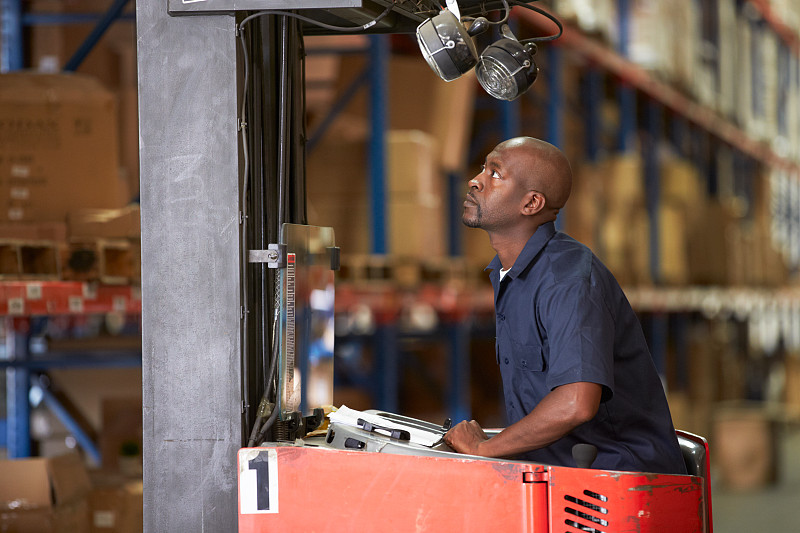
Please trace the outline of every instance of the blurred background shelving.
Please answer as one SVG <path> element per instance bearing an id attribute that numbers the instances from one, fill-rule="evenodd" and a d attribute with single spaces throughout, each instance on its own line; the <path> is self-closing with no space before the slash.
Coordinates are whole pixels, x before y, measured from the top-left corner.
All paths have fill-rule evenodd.
<path id="1" fill-rule="evenodd" d="M 800 407 L 800 133 L 800 5 L 790 0 L 606 0 L 541 2 L 566 24 L 562 37 L 538 48 L 539 80 L 522 99 L 501 103 L 483 94 L 473 75 L 445 84 L 431 72 L 410 35 L 306 37 L 307 179 L 309 223 L 335 227 L 343 265 L 337 280 L 336 403 L 358 408 L 381 408 L 433 420 L 475 418 L 485 425 L 503 425 L 499 376 L 491 363 L 494 346 L 492 295 L 483 269 L 494 255 L 483 232 L 461 227 L 459 210 L 466 185 L 495 143 L 519 134 L 538 136 L 562 148 L 572 163 L 575 176 L 572 199 L 557 221 L 560 228 L 588 245 L 612 269 L 639 315 L 670 400 L 676 426 L 710 437 L 720 488 L 733 491 L 773 490 L 796 470 L 784 437 L 795 438 Z M 138 137 L 133 2 L 100 0 L 3 0 L 1 70 L 73 71 L 100 82 L 99 92 L 115 101 L 113 148 L 117 179 L 125 197 L 101 207 L 120 214 L 138 194 Z M 13 312 L 11 288 L 63 281 L 76 240 L 71 232 L 88 214 L 76 206 L 64 221 L 30 220 L 31 224 L 62 222 L 54 248 L 43 248 L 61 261 L 40 279 L 24 279 L 29 271 L 4 272 L 3 280 L 7 347 L 22 327 L 33 346 L 52 337 L 49 322 L 67 321 L 60 336 L 100 338 L 93 347 L 104 353 L 121 331 L 136 336 L 136 310 L 110 308 Z M 18 406 L 28 404 L 20 390 L 43 389 L 39 382 L 6 373 L 6 428 L 27 431 L 35 452 L 47 438 L 17 423 L 32 416 Z M 135 263 L 135 232 L 94 230 L 90 240 L 96 255 L 124 240 L 128 266 Z M 531 12 L 515 9 L 511 24 L 521 38 L 552 33 L 551 24 Z M 97 415 L 88 416 L 73 404 L 62 424 L 90 438 L 103 432 Z M 20 240 L 10 233 L 0 242 L 14 258 L 27 245 L 42 248 L 42 238 Z M 98 270 L 88 279 L 72 279 L 83 291 L 107 287 Z M 55 388 L 76 389 L 67 379 L 40 368 Z M 122 273 L 117 286 L 135 296 L 137 279 Z M 123 380 L 140 380 L 140 370 L 132 362 Z M 84 359 L 99 366 L 116 364 L 107 352 L 100 361 Z M 747 462 L 756 453 L 763 461 Z"/>

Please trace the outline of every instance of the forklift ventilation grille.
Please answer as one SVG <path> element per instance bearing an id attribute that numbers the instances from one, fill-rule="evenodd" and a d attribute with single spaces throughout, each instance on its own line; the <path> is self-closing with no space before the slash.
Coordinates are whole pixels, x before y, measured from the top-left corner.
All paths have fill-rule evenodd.
<path id="1" fill-rule="evenodd" d="M 592 501 L 587 501 L 590 499 L 603 503 L 609 501 L 606 496 L 588 490 L 584 490 L 583 495 L 589 498 L 583 499 L 568 495 L 563 496 L 566 501 L 574 504 L 574 506 L 566 505 L 564 509 L 565 513 L 569 516 L 565 520 L 565 524 L 573 529 L 569 529 L 564 533 L 569 533 L 576 531 L 595 533 L 606 533 L 607 529 L 598 529 L 608 527 L 609 523 L 605 518 L 601 518 L 601 515 L 608 515 L 608 509 Z M 579 518 L 582 522 L 575 520 Z M 593 525 L 586 525 L 587 522 Z"/>

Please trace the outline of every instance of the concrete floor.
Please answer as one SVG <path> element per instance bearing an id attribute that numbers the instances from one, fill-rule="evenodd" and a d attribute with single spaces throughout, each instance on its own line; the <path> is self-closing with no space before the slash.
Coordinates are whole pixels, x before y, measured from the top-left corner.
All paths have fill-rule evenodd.
<path id="1" fill-rule="evenodd" d="M 724 488 L 713 482 L 712 471 L 712 499 L 714 532 L 724 533 L 800 532 L 800 427 L 786 427 L 781 433 L 779 448 L 779 479 L 775 485 L 761 489 L 743 492 L 735 492 Z M 711 448 L 712 459 L 715 451 Z"/>

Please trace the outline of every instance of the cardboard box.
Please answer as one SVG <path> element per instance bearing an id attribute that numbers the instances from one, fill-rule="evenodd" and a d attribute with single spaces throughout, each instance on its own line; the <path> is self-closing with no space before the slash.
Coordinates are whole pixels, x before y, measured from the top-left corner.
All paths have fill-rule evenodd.
<path id="1" fill-rule="evenodd" d="M 128 202 L 127 186 L 119 174 L 119 151 L 115 98 L 94 79 L 78 75 L 61 74 L 55 75 L 24 73 L 13 73 L 0 76 L 0 221 L 64 221 L 70 211 L 83 208 L 119 208 Z"/>
<path id="2" fill-rule="evenodd" d="M 643 207 L 626 214 L 617 213 L 607 216 L 601 229 L 600 238 L 600 258 L 616 279 L 621 286 L 629 286 L 648 285 L 652 283 L 650 268 L 650 223 L 647 211 Z"/>
<path id="3" fill-rule="evenodd" d="M 444 255 L 446 226 L 437 153 L 431 136 L 420 131 L 392 131 L 387 136 L 387 161 L 385 222 L 387 229 L 388 250 L 390 254 L 424 258 Z M 366 160 L 366 144 L 362 141 L 322 141 L 308 160 L 307 181 L 309 220 L 310 224 L 330 226 L 335 229 L 337 245 L 347 254 L 369 254 L 371 225 Z"/>
<path id="4" fill-rule="evenodd" d="M 586 164 L 578 168 L 574 174 L 572 191 L 566 207 L 562 212 L 566 215 L 566 233 L 596 252 L 599 248 L 598 236 L 600 227 L 603 192 L 602 174 L 598 165 Z"/>
<path id="5" fill-rule="evenodd" d="M 760 407 L 742 407 L 733 406 L 718 409 L 714 416 L 713 439 L 711 445 L 712 453 L 711 457 L 717 467 L 717 479 L 720 484 L 732 490 L 743 491 L 760 489 L 776 482 L 778 470 L 777 425 L 771 413 Z"/>
<path id="6" fill-rule="evenodd" d="M 424 205 L 440 205 L 443 189 L 443 180 L 438 167 L 438 148 L 437 143 L 433 136 L 419 130 L 394 130 L 388 132 L 387 137 L 387 190 L 390 200 L 402 199 L 410 201 L 417 200 Z"/>
<path id="7" fill-rule="evenodd" d="M 445 233 L 444 229 L 445 221 L 441 205 L 422 205 L 416 202 L 399 200 L 390 202 L 389 207 L 389 245 L 392 255 L 396 256 L 417 258 L 422 260 L 444 256 L 446 252 Z"/>
<path id="8" fill-rule="evenodd" d="M 440 163 L 444 171 L 462 171 L 466 168 L 475 102 L 476 80 L 473 71 L 452 82 L 445 82 L 438 77 L 419 54 L 411 56 L 392 56 L 388 64 L 388 122 L 390 130 L 420 130 L 432 135 L 438 146 Z M 367 130 L 364 125 L 369 119 L 366 91 L 361 91 L 341 115 L 337 122 L 344 122 L 361 131 Z M 340 94 L 364 68 L 366 61 L 364 57 L 346 56 L 342 58 L 339 90 Z"/>
<path id="9" fill-rule="evenodd" d="M 143 486 L 141 480 L 131 480 L 123 477 L 93 474 L 92 478 L 93 486 L 88 497 L 90 517 L 90 533 L 141 533 L 143 529 Z"/>
<path id="10" fill-rule="evenodd" d="M 643 177 L 643 168 L 641 158 L 637 153 L 615 155 L 602 163 L 606 210 L 609 215 L 619 213 L 630 213 L 645 206 L 645 195 Z"/>
<path id="11" fill-rule="evenodd" d="M 688 263 L 690 283 L 700 285 L 726 285 L 730 283 L 729 262 L 730 242 L 726 235 L 730 226 L 735 223 L 733 213 L 725 206 L 717 201 L 708 201 L 699 215 L 696 223 L 692 225 L 688 240 Z"/>
<path id="12" fill-rule="evenodd" d="M 67 240 L 67 225 L 63 222 L 46 222 L 42 223 L 0 223 L 0 239 L 16 239 L 28 241 L 41 241 L 64 242 Z"/>
<path id="13" fill-rule="evenodd" d="M 51 458 L 37 458 L 0 461 L 0 531 L 11 531 L 19 533 L 89 533 L 89 516 L 87 498 L 90 482 L 85 468 L 78 454 L 68 454 Z"/>
<path id="14" fill-rule="evenodd" d="M 689 283 L 688 250 L 686 215 L 686 211 L 682 206 L 671 201 L 665 201 L 659 206 L 659 282 L 671 285 L 683 285 Z"/>

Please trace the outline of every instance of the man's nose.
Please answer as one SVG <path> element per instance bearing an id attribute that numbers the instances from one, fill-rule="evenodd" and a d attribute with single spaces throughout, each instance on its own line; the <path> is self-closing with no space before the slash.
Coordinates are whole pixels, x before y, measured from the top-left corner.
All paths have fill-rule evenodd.
<path id="1" fill-rule="evenodd" d="M 476 189 L 480 192 L 483 188 L 483 184 L 476 177 L 472 179 L 468 182 L 468 184 L 470 189 Z"/>

